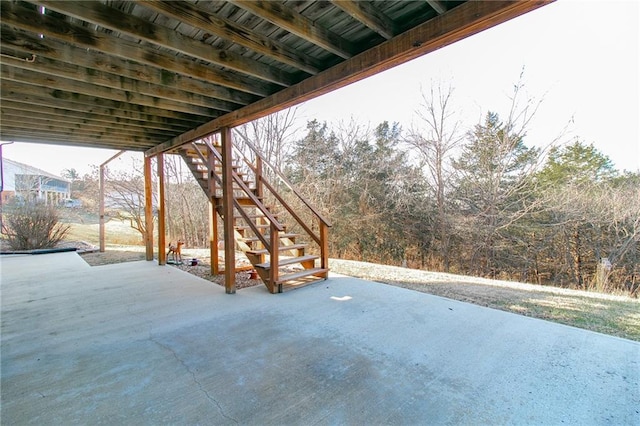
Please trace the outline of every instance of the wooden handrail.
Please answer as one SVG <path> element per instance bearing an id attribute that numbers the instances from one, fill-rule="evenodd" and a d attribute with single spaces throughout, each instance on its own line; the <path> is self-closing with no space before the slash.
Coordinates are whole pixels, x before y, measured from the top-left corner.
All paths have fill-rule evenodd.
<path id="1" fill-rule="evenodd" d="M 243 152 L 234 145 L 233 148 L 241 157 L 247 166 L 253 171 L 257 178 L 261 179 L 261 182 L 282 205 L 315 242 L 320 246 L 322 245 L 320 236 L 316 235 L 295 211 L 278 192 L 271 184 L 269 181 L 263 178 L 259 170 L 251 162 Z M 259 153 L 257 153 L 256 162 L 260 161 L 268 163 Z M 323 222 L 322 218 L 316 214 L 320 222 L 326 226 L 330 226 Z M 278 175 L 279 172 L 269 165 L 272 169 Z M 294 190 L 295 194 L 304 201 L 298 193 Z M 287 187 L 291 188 L 290 183 L 286 182 Z M 313 208 L 312 213 L 317 213 Z M 283 178 L 285 176 L 277 176 Z M 260 183 L 256 182 L 256 186 Z M 254 146 L 249 148 L 254 149 Z M 306 202 L 305 204 L 309 206 Z"/>
<path id="2" fill-rule="evenodd" d="M 264 237 L 259 231 L 255 225 L 250 219 L 244 210 L 239 203 L 234 197 L 233 201 L 236 208 L 240 213 L 243 218 L 249 225 L 249 226 L 263 244 L 266 249 L 270 251 L 271 246 Z M 192 143 L 203 163 L 207 165 L 207 161 L 199 150 L 195 143 Z M 211 173 L 217 183 L 222 187 L 222 181 L 220 177 L 215 173 Z"/>
<path id="3" fill-rule="evenodd" d="M 246 146 L 252 151 L 255 157 L 248 151 L 242 151 L 232 143 L 225 149 L 235 151 L 237 160 L 233 161 L 233 165 L 224 165 L 223 170 L 231 179 L 231 196 L 228 200 L 239 213 L 253 233 L 262 244 L 269 255 L 271 267 L 268 273 L 268 277 L 263 277 L 271 292 L 282 292 L 282 284 L 279 280 L 279 265 L 280 232 L 284 231 L 284 227 L 263 203 L 262 191 L 268 191 L 277 201 L 319 247 L 321 268 L 328 270 L 328 258 L 329 246 L 328 229 L 331 225 L 295 188 L 287 178 L 277 169 L 249 142 L 245 141 Z M 196 155 L 208 171 L 209 187 L 209 193 L 216 184 L 224 188 L 222 177 L 216 173 L 216 163 L 223 164 L 223 155 L 209 138 L 204 138 L 190 144 L 196 151 Z M 269 180 L 265 179 L 263 164 L 267 166 L 275 177 L 289 190 L 310 210 L 312 222 L 305 221 L 284 198 Z M 235 190 L 243 194 L 250 201 L 250 205 L 255 206 L 269 223 L 269 235 L 265 234 L 252 219 L 240 203 L 238 197 L 234 195 Z M 247 176 L 255 178 L 256 183 L 255 190 L 249 187 Z M 313 217 L 317 218 L 319 227 L 317 233 L 313 229 Z M 233 209 L 229 210 L 227 205 L 225 209 L 225 215 L 234 216 Z M 225 218 L 225 222 L 234 218 Z M 216 195 L 210 193 L 211 198 Z M 230 162 L 233 156 L 229 155 Z M 255 162 L 248 158 L 253 157 Z M 206 150 L 200 150 L 204 146 Z"/>
<path id="4" fill-rule="evenodd" d="M 246 194 L 267 219 L 273 224 L 278 231 L 283 231 L 284 228 L 264 205 L 253 193 L 240 178 L 235 171 L 232 171 L 232 178 L 240 187 Z M 211 144 L 208 140 L 204 140 L 205 146 L 206 144 L 210 151 L 222 164 L 222 158 L 220 154 Z M 238 205 L 238 204 L 234 196 L 234 205 Z M 257 228 L 255 229 L 251 229 L 257 232 Z"/>
<path id="5" fill-rule="evenodd" d="M 320 245 L 321 243 L 320 237 L 315 234 L 297 214 L 293 209 L 280 195 L 271 185 L 268 181 L 264 180 L 263 183 L 269 190 L 278 200 L 292 216 L 298 223 L 298 224 L 304 228 L 307 233 L 316 243 Z"/>
<path id="6" fill-rule="evenodd" d="M 250 142 L 245 140 L 244 143 L 252 150 L 255 155 L 261 159 L 263 163 L 267 165 L 274 173 L 307 207 L 319 220 L 327 226 L 331 228 L 331 224 L 309 203 L 295 188 L 284 175 L 267 160 Z M 246 157 L 243 155 L 246 162 Z"/>

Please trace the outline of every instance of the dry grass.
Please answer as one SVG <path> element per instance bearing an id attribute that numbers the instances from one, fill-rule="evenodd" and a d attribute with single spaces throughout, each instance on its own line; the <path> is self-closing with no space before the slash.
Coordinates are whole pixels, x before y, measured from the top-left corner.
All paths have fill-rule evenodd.
<path id="1" fill-rule="evenodd" d="M 111 219 L 105 223 L 105 240 L 106 244 L 135 246 L 141 244 L 141 234 L 137 231 L 131 228 L 128 223 L 115 219 Z M 80 222 L 78 221 L 68 222 L 70 228 L 67 236 L 67 240 L 86 241 L 97 245 L 99 241 L 99 224 L 92 221 Z"/>
<path id="2" fill-rule="evenodd" d="M 426 293 L 560 323 L 633 340 L 640 341 L 640 300 L 628 297 L 512 282 L 490 280 L 481 278 L 414 270 L 404 268 L 340 260 L 335 260 L 331 263 L 332 271 L 398 286 Z"/>
<path id="3" fill-rule="evenodd" d="M 446 274 L 336 259 L 329 261 L 333 272 L 379 282 L 501 310 L 560 323 L 633 340 L 640 341 L 640 300 L 626 297 L 518 283 L 500 281 Z M 144 247 L 111 246 L 106 253 L 94 253 L 82 255 L 89 264 L 94 265 L 144 259 Z M 222 276 L 211 276 L 207 254 L 207 250 L 187 250 L 183 251 L 185 259 L 197 257 L 200 264 L 196 267 L 184 265 L 180 268 L 222 286 Z M 259 280 L 249 280 L 246 272 L 240 272 L 236 275 L 238 282 L 238 289 L 260 284 Z"/>

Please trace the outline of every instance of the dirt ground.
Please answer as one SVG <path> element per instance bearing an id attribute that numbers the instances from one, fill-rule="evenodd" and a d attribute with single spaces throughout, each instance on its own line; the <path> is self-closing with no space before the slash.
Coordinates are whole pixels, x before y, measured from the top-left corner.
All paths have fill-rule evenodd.
<path id="1" fill-rule="evenodd" d="M 553 287 L 502 281 L 417 270 L 406 268 L 335 259 L 330 259 L 331 272 L 374 281 L 470 303 L 561 323 L 634 340 L 640 341 L 640 300 L 620 295 L 601 294 Z M 105 253 L 98 252 L 90 244 L 75 242 L 66 242 L 61 246 L 78 248 L 84 260 L 92 266 L 141 260 L 145 259 L 144 246 L 108 246 Z M 208 250 L 183 250 L 183 265 L 171 265 L 219 285 L 224 285 L 224 276 L 215 276 L 210 273 Z M 262 284 L 260 280 L 251 280 L 248 271 L 236 272 L 236 286 L 237 290 Z M 197 266 L 190 266 L 190 259 L 197 259 Z"/>
<path id="2" fill-rule="evenodd" d="M 145 260 L 145 253 L 142 247 L 119 246 L 109 247 L 104 253 L 93 251 L 80 254 L 86 262 L 92 266 L 96 266 L 108 264 L 142 260 Z M 210 258 L 208 255 L 208 250 L 185 250 L 183 256 L 183 263 L 177 265 L 169 262 L 170 266 L 175 267 L 224 287 L 224 275 L 215 275 L 211 274 Z M 236 273 L 236 290 L 263 284 L 259 279 L 251 279 L 248 271 L 241 271 Z M 242 255 L 238 254 L 236 258 L 240 259 L 237 266 L 245 266 L 249 265 L 248 260 L 244 260 Z M 191 259 L 197 259 L 196 265 L 191 265 Z M 173 258 L 168 260 L 173 263 Z"/>

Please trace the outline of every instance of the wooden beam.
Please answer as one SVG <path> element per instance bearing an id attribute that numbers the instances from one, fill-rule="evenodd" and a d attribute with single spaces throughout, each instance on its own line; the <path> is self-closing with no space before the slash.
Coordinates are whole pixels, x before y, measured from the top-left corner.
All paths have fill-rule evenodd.
<path id="1" fill-rule="evenodd" d="M 260 82 L 240 74 L 233 75 L 209 66 L 202 66 L 194 61 L 171 54 L 101 32 L 92 30 L 85 26 L 72 24 L 60 18 L 40 14 L 33 10 L 8 1 L 0 1 L 0 14 L 2 18 L 2 23 L 34 34 L 61 40 L 79 47 L 137 62 L 180 74 L 186 76 L 259 96 L 266 96 L 281 89 L 281 86 L 270 83 Z"/>
<path id="2" fill-rule="evenodd" d="M 157 108 L 130 105 L 95 97 L 68 93 L 27 84 L 18 83 L 2 80 L 0 91 L 0 101 L 12 101 L 67 110 L 111 117 L 115 123 L 120 119 L 129 119 L 152 123 L 176 123 L 183 127 L 190 129 L 204 122 L 204 118 L 179 112 L 165 110 Z"/>
<path id="3" fill-rule="evenodd" d="M 3 63 L 0 67 L 0 73 L 4 81 L 11 81 L 63 91 L 97 97 L 109 100 L 126 103 L 182 112 L 207 117 L 217 117 L 224 111 L 189 104 L 189 103 L 157 98 L 152 96 L 141 95 L 138 91 L 120 90 L 55 76 L 25 69 L 11 67 Z"/>
<path id="4" fill-rule="evenodd" d="M 333 4 L 337 6 L 344 11 L 363 24 L 376 32 L 386 39 L 388 40 L 397 34 L 397 29 L 392 20 L 370 3 L 366 1 L 342 0 L 331 0 Z"/>
<path id="5" fill-rule="evenodd" d="M 65 116 L 48 115 L 39 111 L 34 112 L 25 110 L 15 110 L 8 108 L 3 105 L 1 115 L 4 123 L 11 123 L 21 125 L 25 125 L 31 128 L 39 128 L 43 126 L 54 126 L 67 129 L 72 132 L 80 132 L 102 134 L 108 131 L 109 135 L 125 137 L 144 137 L 163 140 L 176 134 L 176 132 L 159 131 L 154 129 L 134 128 L 112 124 L 111 125 L 99 122 L 94 122 L 84 119 L 78 119 L 73 117 Z M 25 121 L 25 116 L 29 116 L 29 120 Z"/>
<path id="6" fill-rule="evenodd" d="M 69 125 L 65 123 L 61 123 L 49 121 L 41 121 L 34 119 L 26 119 L 23 117 L 18 119 L 12 118 L 3 118 L 2 124 L 3 128 L 25 129 L 25 131 L 33 131 L 50 132 L 54 134 L 73 136 L 83 136 L 88 139 L 123 140 L 129 139 L 136 142 L 140 142 L 153 143 L 154 140 L 163 140 L 163 136 L 156 136 L 140 133 L 136 134 L 122 133 L 116 129 L 104 128 L 97 130 Z"/>
<path id="7" fill-rule="evenodd" d="M 232 21 L 218 16 L 199 6 L 186 2 L 147 0 L 140 0 L 139 3 L 161 14 L 213 34 L 266 56 L 281 63 L 289 65 L 310 74 L 316 74 L 327 66 L 321 62 L 299 50 L 295 50 L 284 44 L 257 33 L 251 29 L 238 24 Z"/>
<path id="8" fill-rule="evenodd" d="M 10 140 L 18 142 L 29 142 L 56 141 L 62 144 L 79 145 L 86 144 L 91 147 L 111 149 L 123 149 L 135 151 L 145 151 L 157 145 L 160 139 L 146 138 L 136 136 L 122 135 L 111 135 L 107 133 L 99 134 L 90 132 L 72 131 L 58 127 L 52 126 L 45 126 L 29 127 L 25 122 L 17 123 L 2 123 L 0 130 L 0 140 Z"/>
<path id="9" fill-rule="evenodd" d="M 164 155 L 161 153 L 156 156 L 157 166 L 158 192 L 158 265 L 165 265 L 166 263 L 166 234 L 165 211 L 166 211 L 165 186 L 164 159 Z"/>
<path id="10" fill-rule="evenodd" d="M 147 151 L 144 155 L 153 155 L 182 145 L 217 131 L 223 127 L 235 127 L 256 119 L 322 95 L 419 57 L 489 28 L 550 3 L 553 0 L 497 1 L 474 1 L 465 3 L 388 41 L 339 64 L 330 69 L 266 98 L 202 125 Z"/>
<path id="11" fill-rule="evenodd" d="M 50 59 L 37 55 L 32 63 L 24 60 L 3 56 L 3 66 L 21 69 L 28 73 L 32 71 L 48 76 L 58 77 L 95 86 L 99 86 L 128 94 L 132 93 L 176 103 L 181 103 L 228 112 L 236 109 L 243 105 L 233 103 L 194 93 L 177 90 L 164 86 L 143 82 L 118 75 L 104 72 Z M 132 103 L 136 103 L 134 98 Z"/>
<path id="12" fill-rule="evenodd" d="M 328 51 L 345 59 L 352 57 L 356 50 L 354 45 L 348 40 L 335 33 L 328 30 L 283 4 L 278 2 L 266 0 L 230 0 L 230 2 L 255 15 L 274 24 L 283 29 Z"/>
<path id="13" fill-rule="evenodd" d="M 152 178 L 152 169 L 151 165 L 152 159 L 151 157 L 144 157 L 144 177 L 145 199 L 145 205 L 144 209 L 145 213 L 145 235 L 144 237 L 145 241 L 146 261 L 153 261 L 153 209 Z"/>
<path id="14" fill-rule="evenodd" d="M 37 35 L 24 31 L 19 31 L 3 27 L 1 33 L 2 49 L 10 47 L 26 53 L 36 55 L 36 59 L 45 58 L 76 65 L 87 69 L 111 73 L 134 80 L 162 86 L 172 90 L 188 92 L 196 94 L 206 94 L 206 96 L 238 104 L 245 105 L 253 102 L 258 99 L 257 96 L 185 76 L 150 64 L 145 65 L 105 53 L 79 48 L 67 43 L 58 41 L 51 37 L 41 38 Z"/>
<path id="15" fill-rule="evenodd" d="M 3 99 L 0 105 L 0 111 L 4 114 L 19 114 L 23 117 L 27 114 L 31 114 L 35 117 L 72 123 L 86 123 L 94 125 L 107 126 L 116 126 L 125 130 L 143 129 L 147 129 L 167 134 L 172 134 L 181 133 L 194 127 L 176 124 L 164 124 L 148 121 L 124 119 L 124 118 L 94 113 L 85 113 L 74 110 L 59 108 L 55 108 L 39 105 L 34 109 L 34 104 L 30 104 Z"/>
<path id="16" fill-rule="evenodd" d="M 190 114 L 182 112 L 142 105 L 138 105 L 97 96 L 84 95 L 79 93 L 14 81 L 2 77 L 0 98 L 4 99 L 7 98 L 13 100 L 18 100 L 12 97 L 13 94 L 35 96 L 36 97 L 45 97 L 57 101 L 58 106 L 65 107 L 70 102 L 84 105 L 84 109 L 88 110 L 93 107 L 114 109 L 115 110 L 126 111 L 159 117 L 176 118 L 183 120 L 190 121 L 196 124 L 205 120 L 207 116 Z"/>
<path id="17" fill-rule="evenodd" d="M 29 135 L 18 133 L 7 132 L 3 130 L 0 133 L 0 140 L 27 143 L 35 143 L 49 145 L 79 147 L 87 147 L 118 150 L 123 149 L 130 151 L 144 152 L 147 149 L 149 149 L 149 145 L 136 145 L 128 144 L 124 141 L 108 142 L 91 140 L 93 139 L 53 136 L 47 134 Z"/>
<path id="18" fill-rule="evenodd" d="M 429 5 L 440 15 L 446 13 L 447 9 L 446 5 L 440 0 L 426 0 Z"/>
<path id="19" fill-rule="evenodd" d="M 225 248 L 225 289 L 227 294 L 233 294 L 236 292 L 235 279 L 235 245 L 234 226 L 233 219 L 234 215 L 233 210 L 233 204 L 232 153 L 231 129 L 225 126 L 221 131 L 222 155 L 223 213 L 224 244 Z"/>
<path id="20" fill-rule="evenodd" d="M 295 83 L 297 79 L 291 74 L 257 61 L 252 60 L 227 50 L 218 49 L 206 44 L 183 35 L 173 29 L 152 23 L 146 20 L 121 11 L 98 2 L 46 0 L 38 0 L 38 3 L 50 9 L 71 17 L 104 27 L 159 46 L 236 71 L 255 78 L 287 87 Z"/>

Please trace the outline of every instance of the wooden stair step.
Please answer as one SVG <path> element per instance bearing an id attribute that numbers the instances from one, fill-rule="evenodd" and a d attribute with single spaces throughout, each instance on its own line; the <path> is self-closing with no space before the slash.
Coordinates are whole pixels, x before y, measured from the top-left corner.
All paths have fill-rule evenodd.
<path id="1" fill-rule="evenodd" d="M 281 284 L 289 281 L 293 281 L 299 279 L 315 275 L 325 274 L 330 270 L 326 268 L 313 268 L 311 269 L 307 269 L 286 275 L 280 276 L 276 284 Z"/>
<path id="2" fill-rule="evenodd" d="M 292 238 L 297 237 L 301 234 L 289 233 L 284 233 L 279 235 L 280 240 L 281 239 L 285 238 L 286 239 L 290 239 Z M 244 242 L 256 242 L 260 240 L 258 237 L 248 237 L 241 240 Z M 270 235 L 267 234 L 263 236 L 268 240 L 270 239 Z M 265 226 L 263 225 L 256 225 L 259 226 Z"/>
<path id="3" fill-rule="evenodd" d="M 297 250 L 306 248 L 309 245 L 305 244 L 292 244 L 294 245 L 284 246 L 279 246 L 279 251 L 282 251 Z M 250 250 L 245 253 L 256 255 L 269 254 L 268 250 L 266 249 L 260 249 L 258 250 Z"/>
<path id="4" fill-rule="evenodd" d="M 270 224 L 255 224 L 254 226 L 258 229 L 268 229 L 270 228 Z M 241 225 L 243 226 L 235 226 L 234 228 L 239 231 L 244 230 L 249 230 L 253 229 L 249 226 Z"/>
<path id="5" fill-rule="evenodd" d="M 306 255 L 304 256 L 287 258 L 283 259 L 279 259 L 278 267 L 299 263 L 319 259 L 319 256 L 315 255 Z M 266 263 L 255 264 L 253 267 L 267 270 L 272 268 L 270 262 L 264 262 Z"/>
<path id="6" fill-rule="evenodd" d="M 268 220 L 266 216 L 261 214 L 257 215 L 248 215 L 248 218 L 251 219 L 263 219 Z M 244 217 L 240 215 L 234 215 L 234 219 L 240 219 L 244 220 Z M 276 214 L 272 214 L 273 217 L 278 218 L 278 215 Z"/>

